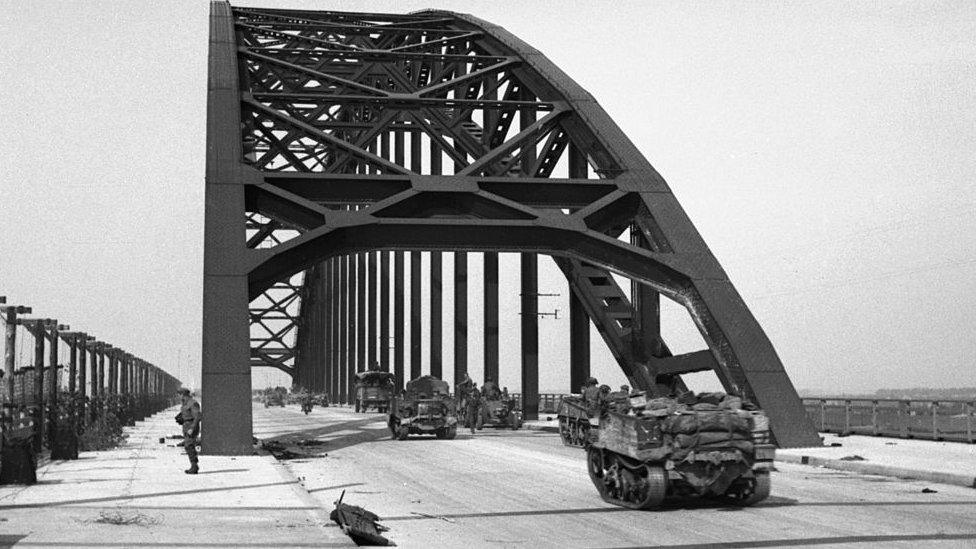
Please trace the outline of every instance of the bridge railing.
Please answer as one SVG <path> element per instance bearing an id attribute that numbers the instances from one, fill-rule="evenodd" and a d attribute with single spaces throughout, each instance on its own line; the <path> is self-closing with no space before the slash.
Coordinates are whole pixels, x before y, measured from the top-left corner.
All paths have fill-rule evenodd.
<path id="1" fill-rule="evenodd" d="M 976 401 L 957 400 L 866 399 L 825 397 L 802 399 L 809 416 L 820 432 L 867 435 L 952 441 L 976 442 Z"/>
<path id="2" fill-rule="evenodd" d="M 958 400 L 952 399 L 930 400 L 825 397 L 821 398 L 802 398 L 803 403 L 811 420 L 820 432 L 953 441 L 976 443 L 976 400 Z M 560 400 L 568 394 L 539 394 L 539 414 L 556 414 Z M 513 393 L 514 397 L 521 399 L 521 394 Z"/>
<path id="3" fill-rule="evenodd" d="M 553 414 L 557 413 L 560 402 L 562 398 L 570 395 L 559 393 L 540 393 L 538 411 L 539 414 Z M 521 393 L 511 393 L 512 397 L 518 399 L 521 405 L 522 401 L 522 397 Z"/>

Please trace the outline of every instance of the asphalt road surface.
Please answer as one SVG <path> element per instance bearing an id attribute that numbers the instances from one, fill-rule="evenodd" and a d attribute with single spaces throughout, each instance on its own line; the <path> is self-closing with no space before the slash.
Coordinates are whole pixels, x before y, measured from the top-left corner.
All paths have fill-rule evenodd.
<path id="1" fill-rule="evenodd" d="M 670 501 L 659 511 L 628 511 L 602 502 L 588 477 L 582 449 L 564 447 L 556 434 L 539 431 L 482 430 L 473 435 L 464 430 L 452 441 L 412 436 L 406 441 L 392 440 L 385 423 L 386 416 L 377 413 L 357 414 L 348 408 L 317 408 L 307 417 L 296 406 L 266 409 L 259 405 L 254 408 L 255 436 L 262 439 L 315 440 L 320 444 L 294 448 L 311 456 L 283 461 L 315 500 L 328 510 L 344 489 L 346 503 L 362 506 L 378 514 L 391 530 L 385 534 L 402 547 L 702 547 L 727 548 L 754 547 L 976 547 L 976 489 L 863 475 L 781 463 L 773 476 L 772 497 L 755 507 L 739 509 L 694 500 Z"/>

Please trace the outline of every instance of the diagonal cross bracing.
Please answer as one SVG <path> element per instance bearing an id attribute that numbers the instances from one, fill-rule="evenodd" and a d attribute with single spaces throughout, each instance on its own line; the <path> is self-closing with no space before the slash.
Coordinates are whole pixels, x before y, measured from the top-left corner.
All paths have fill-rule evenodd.
<path id="1" fill-rule="evenodd" d="M 727 390 L 755 400 L 771 414 L 776 440 L 788 447 L 816 442 L 816 436 L 773 347 L 657 172 L 588 94 L 540 54 L 501 28 L 469 16 L 437 10 L 407 15 L 248 8 L 235 9 L 220 1 L 212 3 L 210 68 L 204 324 L 204 389 L 221 410 L 245 405 L 239 386 L 249 364 L 274 366 L 310 383 L 337 383 L 345 378 L 332 373 L 348 356 L 336 338 L 346 333 L 327 321 L 343 302 L 335 292 L 354 282 L 347 257 L 376 250 L 399 251 L 514 252 L 552 255 L 631 383 L 654 393 L 681 385 L 681 374 L 713 370 Z M 660 295 L 685 306 L 708 348 L 674 357 L 660 335 L 655 306 Z M 249 425 L 235 425 L 205 441 L 210 451 L 234 453 L 250 447 Z M 610 273 L 632 280 L 630 293 L 617 285 Z M 324 377 L 313 373 L 320 368 L 333 368 Z M 209 328 L 219 320 L 223 330 Z"/>

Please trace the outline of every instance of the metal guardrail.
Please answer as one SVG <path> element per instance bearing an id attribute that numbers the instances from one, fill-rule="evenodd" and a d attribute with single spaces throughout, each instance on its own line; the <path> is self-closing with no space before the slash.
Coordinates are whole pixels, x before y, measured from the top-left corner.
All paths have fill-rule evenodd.
<path id="1" fill-rule="evenodd" d="M 802 398 L 808 415 L 820 432 L 953 441 L 976 442 L 976 401 L 956 400 L 826 398 Z"/>
<path id="2" fill-rule="evenodd" d="M 811 420 L 820 432 L 843 434 L 855 434 L 890 437 L 927 439 L 941 441 L 956 441 L 976 443 L 976 400 L 956 400 L 952 399 L 934 400 L 885 399 L 825 397 L 821 398 L 802 398 L 803 403 Z M 539 414 L 557 413 L 559 402 L 567 394 L 539 394 Z M 520 393 L 513 393 L 514 397 L 521 398 Z"/>

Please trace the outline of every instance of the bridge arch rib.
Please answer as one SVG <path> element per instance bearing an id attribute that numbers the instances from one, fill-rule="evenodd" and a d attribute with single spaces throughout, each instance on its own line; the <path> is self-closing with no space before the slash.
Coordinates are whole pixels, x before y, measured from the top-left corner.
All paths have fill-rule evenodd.
<path id="1" fill-rule="evenodd" d="M 251 365 L 271 365 L 295 374 L 302 364 L 336 359 L 337 351 L 313 343 L 320 332 L 336 333 L 356 318 L 342 318 L 319 288 L 340 276 L 355 279 L 356 263 L 342 271 L 332 267 L 338 258 L 375 251 L 517 252 L 551 255 L 632 384 L 655 392 L 692 371 L 714 370 L 727 390 L 757 400 L 771 415 L 775 438 L 784 446 L 817 444 L 815 433 L 773 347 L 659 174 L 591 97 L 544 56 L 500 27 L 463 14 L 432 10 L 403 15 L 232 8 L 227 2 L 213 2 L 211 14 L 204 309 L 204 391 L 209 417 L 224 429 L 204 439 L 206 452 L 241 453 L 250 450 L 251 428 L 248 413 Z M 685 306 L 709 348 L 674 358 L 660 337 L 656 318 L 659 294 Z M 633 281 L 630 295 L 618 287 L 610 272 Z M 270 333 L 255 344 L 253 325 L 258 324 Z"/>

